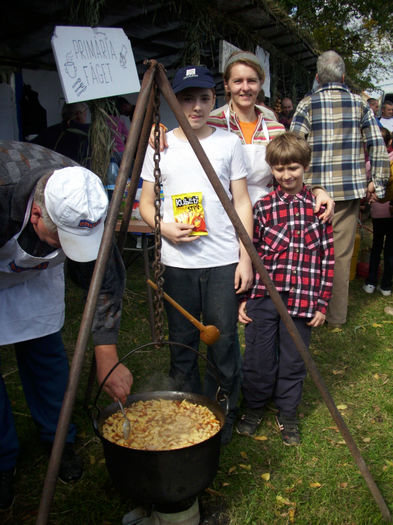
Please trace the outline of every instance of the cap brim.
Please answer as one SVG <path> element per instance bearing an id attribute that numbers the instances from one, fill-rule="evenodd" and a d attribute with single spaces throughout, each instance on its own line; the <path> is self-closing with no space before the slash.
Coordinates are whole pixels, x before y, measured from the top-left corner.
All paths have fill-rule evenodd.
<path id="1" fill-rule="evenodd" d="M 57 230 L 61 246 L 66 256 L 70 259 L 77 262 L 89 262 L 97 259 L 99 249 L 104 229 L 104 221 L 103 221 L 94 228 L 94 232 L 92 232 L 88 235 L 80 235 L 72 234 L 59 228 Z"/>
<path id="2" fill-rule="evenodd" d="M 190 79 L 186 81 L 185 81 L 178 85 L 173 87 L 173 90 L 175 94 L 179 92 L 183 91 L 189 88 L 204 88 L 215 89 L 216 85 L 213 83 L 209 81 L 205 81 L 197 79 Z"/>

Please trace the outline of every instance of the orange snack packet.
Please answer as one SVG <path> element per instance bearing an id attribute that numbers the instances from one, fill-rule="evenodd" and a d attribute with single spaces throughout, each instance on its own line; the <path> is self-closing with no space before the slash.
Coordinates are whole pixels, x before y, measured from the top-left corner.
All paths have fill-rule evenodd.
<path id="1" fill-rule="evenodd" d="M 191 193 L 185 193 L 176 195 L 172 195 L 172 202 L 175 222 L 193 225 L 194 228 L 190 235 L 208 235 L 205 222 L 203 205 L 202 204 L 202 192 L 195 192 Z"/>

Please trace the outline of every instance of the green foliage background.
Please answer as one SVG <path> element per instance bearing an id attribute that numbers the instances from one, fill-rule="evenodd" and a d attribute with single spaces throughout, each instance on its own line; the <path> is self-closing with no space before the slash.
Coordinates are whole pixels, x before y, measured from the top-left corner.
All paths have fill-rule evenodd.
<path id="1" fill-rule="evenodd" d="M 393 35 L 393 11 L 389 3 L 378 0 L 358 0 L 352 1 L 330 0 L 278 0 L 278 3 L 292 19 L 298 27 L 309 34 L 320 51 L 332 49 L 338 52 L 345 60 L 348 74 L 360 87 L 366 88 L 372 85 L 373 74 L 377 74 L 378 69 L 388 71 L 393 66 L 385 53 L 391 51 L 391 43 Z"/>

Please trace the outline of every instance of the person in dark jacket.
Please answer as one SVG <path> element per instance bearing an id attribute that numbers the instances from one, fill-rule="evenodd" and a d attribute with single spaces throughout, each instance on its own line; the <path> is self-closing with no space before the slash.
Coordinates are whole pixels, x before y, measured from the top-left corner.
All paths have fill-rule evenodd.
<path id="1" fill-rule="evenodd" d="M 90 125 L 86 122 L 88 111 L 87 103 L 79 102 L 78 103 L 64 104 L 62 111 L 62 122 L 48 127 L 32 140 L 32 142 L 48 148 L 66 156 L 84 166 L 89 166 L 88 135 Z"/>
<path id="2" fill-rule="evenodd" d="M 102 182 L 95 174 L 63 156 L 34 144 L 0 140 L 0 324 L 0 345 L 14 344 L 22 384 L 32 416 L 39 429 L 41 440 L 50 448 L 55 436 L 58 418 L 68 379 L 68 362 L 61 336 L 61 330 L 64 320 L 64 275 L 63 264 L 66 258 L 70 259 L 71 272 L 87 290 L 103 233 L 108 201 Z M 125 273 L 120 254 L 114 245 L 102 284 L 92 328 L 97 366 L 97 377 L 100 383 L 118 360 L 116 346 L 121 313 L 121 301 L 124 288 Z M 18 452 L 18 442 L 10 403 L 2 377 L 0 377 L 0 511 L 9 508 L 14 500 L 13 481 Z M 74 451 L 75 427 L 71 423 L 66 438 L 66 444 L 60 466 L 59 477 L 64 482 L 76 481 L 83 474 L 81 461 Z M 115 399 L 125 400 L 132 386 L 132 375 L 125 366 L 119 365 L 111 375 L 105 386 L 106 391 Z"/>

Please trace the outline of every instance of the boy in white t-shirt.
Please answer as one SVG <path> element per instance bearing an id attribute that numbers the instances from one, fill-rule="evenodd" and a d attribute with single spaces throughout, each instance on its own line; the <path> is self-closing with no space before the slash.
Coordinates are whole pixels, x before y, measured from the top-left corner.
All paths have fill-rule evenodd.
<path id="1" fill-rule="evenodd" d="M 168 147 L 161 155 L 160 166 L 164 198 L 161 226 L 162 238 L 161 259 L 165 266 L 164 290 L 194 316 L 202 319 L 204 323 L 217 326 L 221 334 L 219 340 L 207 348 L 207 357 L 217 370 L 222 389 L 229 397 L 229 411 L 221 438 L 224 444 L 230 441 L 236 416 L 241 377 L 241 360 L 237 334 L 237 295 L 247 290 L 252 285 L 253 273 L 250 258 L 238 239 L 234 228 L 211 184 L 182 130 L 179 126 L 167 134 Z M 245 164 L 240 139 L 233 134 L 208 126 L 206 122 L 215 103 L 215 83 L 209 70 L 202 66 L 187 66 L 177 71 L 173 83 L 173 89 L 188 121 L 199 140 L 245 227 L 250 236 L 253 228 L 252 208 L 247 189 Z M 170 375 L 176 382 L 176 388 L 197 393 L 202 393 L 197 356 L 193 351 L 172 345 Z M 199 350 L 199 331 L 167 302 L 166 305 L 170 340 L 188 345 Z M 140 212 L 142 217 L 150 226 L 154 226 L 154 171 L 153 150 L 149 146 L 142 170 L 143 186 L 140 201 Z M 208 368 L 204 383 L 204 394 L 214 399 L 218 385 L 214 375 Z M 194 212 L 187 216 L 190 207 Z"/>

